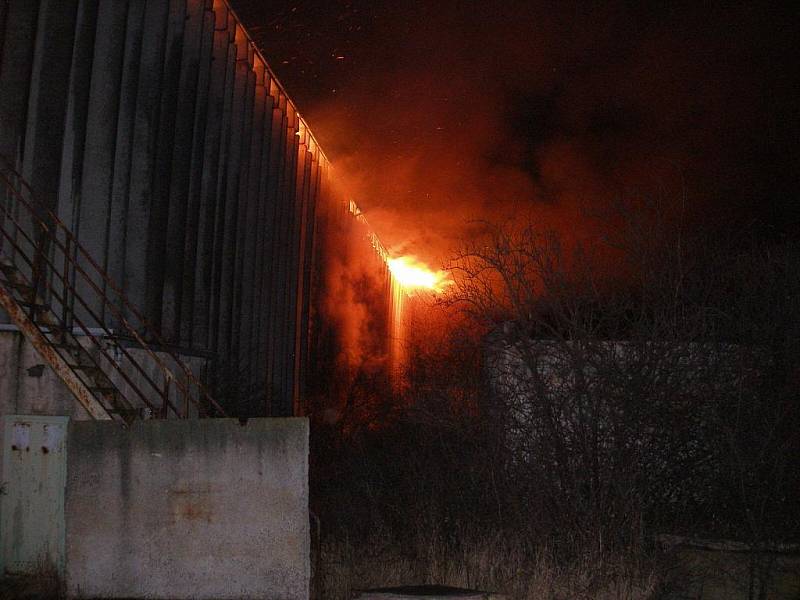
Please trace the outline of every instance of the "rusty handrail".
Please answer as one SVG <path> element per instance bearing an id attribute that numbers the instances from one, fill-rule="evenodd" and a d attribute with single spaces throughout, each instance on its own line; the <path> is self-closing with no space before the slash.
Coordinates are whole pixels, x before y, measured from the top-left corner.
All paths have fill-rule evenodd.
<path id="1" fill-rule="evenodd" d="M 0 164 L 8 173 L 0 172 L 0 179 L 16 201 L 17 207 L 24 206 L 32 223 L 42 236 L 42 242 L 38 243 L 29 236 L 14 216 L 14 211 L 3 206 L 3 221 L 9 220 L 13 223 L 17 232 L 21 232 L 39 257 L 45 261 L 51 274 L 55 275 L 64 285 L 65 294 L 61 296 L 53 289 L 53 285 L 45 283 L 49 292 L 61 303 L 63 316 L 75 320 L 101 350 L 110 364 L 115 366 L 125 380 L 142 399 L 146 397 L 130 380 L 114 359 L 109 356 L 84 324 L 67 305 L 69 301 L 67 290 L 76 299 L 109 337 L 121 337 L 108 329 L 77 291 L 74 280 L 70 285 L 68 269 L 73 270 L 73 278 L 78 274 L 89 286 L 100 301 L 104 310 L 109 310 L 136 345 L 148 355 L 164 374 L 165 379 L 174 382 L 176 392 L 183 395 L 184 405 L 190 401 L 202 412 L 208 414 L 214 411 L 224 416 L 226 412 L 213 398 L 207 388 L 180 358 L 172 352 L 152 325 L 127 299 L 118 286 L 80 243 L 76 237 L 52 210 L 38 201 L 31 187 L 19 174 L 5 157 L 0 154 Z M 180 417 L 180 412 L 121 344 L 120 349 L 155 391 L 164 398 L 164 402 Z M 144 337 L 154 341 L 184 374 L 185 380 L 177 379 L 172 371 L 152 349 Z M 60 272 L 47 255 L 48 251 L 41 247 L 48 243 L 54 243 L 52 250 L 57 247 L 64 255 L 64 274 Z M 93 278 L 78 261 L 79 256 L 85 260 L 107 290 L 101 290 Z M 25 255 L 21 247 L 4 232 L 15 252 Z M 135 328 L 122 313 L 120 308 L 136 319 L 141 327 Z M 117 303 L 107 296 L 108 287 L 116 296 Z M 38 271 L 31 260 L 24 257 L 34 272 Z M 189 385 L 196 387 L 198 398 L 194 398 Z M 59 238 L 59 232 L 65 237 L 64 243 Z M 151 403 L 145 399 L 145 404 L 152 408 Z"/>
<path id="2" fill-rule="evenodd" d="M 152 411 L 156 408 L 131 380 L 125 371 L 119 367 L 116 360 L 110 356 L 101 343 L 90 330 L 77 315 L 72 314 L 71 318 L 100 351 L 106 359 L 120 374 L 123 378 L 137 393 L 140 398 Z M 19 243 L 3 229 L 0 229 L 0 233 L 12 246 L 26 263 L 33 268 L 34 264 L 28 257 Z M 126 357 L 140 373 L 155 391 L 160 391 L 159 385 L 152 381 L 149 375 L 143 368 L 124 348 L 120 347 Z M 92 319 L 99 323 L 101 328 L 109 338 L 114 333 L 106 327 L 87 303 L 82 296 L 73 294 L 87 312 Z M 17 229 L 30 244 L 34 243 L 12 215 L 11 216 L 3 205 L 0 208 L 15 225 Z M 45 256 L 43 260 L 52 268 L 51 272 L 63 282 L 66 287 L 72 288 L 65 277 L 55 269 L 49 258 Z M 55 288 L 48 286 L 48 292 L 63 306 L 66 302 L 66 298 L 57 292 Z M 99 370 L 104 371 L 91 354 L 87 354 L 93 363 Z M 59 328 L 67 332 L 67 323 L 62 319 Z M 38 325 L 34 319 L 34 323 L 41 332 L 45 333 Z M 180 413 L 173 407 L 173 411 L 180 417 Z M 18 272 L 18 276 L 25 278 L 23 274 Z M 47 325 L 48 333 L 52 333 Z M 75 333 L 69 332 L 73 338 Z"/>
<path id="3" fill-rule="evenodd" d="M 147 407 L 154 411 L 155 407 L 148 398 L 130 378 L 114 357 L 110 356 L 99 339 L 92 333 L 91 329 L 76 315 L 72 313 L 71 318 L 99 350 L 106 360 L 120 375 Z M 65 287 L 73 291 L 73 295 L 80 303 L 92 319 L 96 321 L 106 336 L 113 337 L 113 332 L 106 327 L 87 303 L 82 296 L 74 294 L 74 289 L 59 271 L 54 268 L 52 263 L 48 257 L 44 256 L 43 260 L 51 267 L 51 272 L 63 282 Z M 21 244 L 2 227 L 0 232 L 15 251 L 15 256 L 22 258 L 33 270 L 34 264 L 28 256 Z M 160 386 L 154 382 L 140 364 L 129 354 L 125 348 L 120 346 L 120 349 L 128 360 L 140 373 L 155 392 L 161 395 Z M 31 246 L 35 247 L 35 243 L 13 215 L 6 207 L 2 205 L 2 211 L 15 226 L 17 231 Z M 73 329 L 62 319 L 58 327 L 62 334 L 62 339 L 68 335 L 78 344 L 75 338 Z M 66 298 L 59 293 L 54 286 L 48 286 L 47 291 L 62 305 L 66 303 Z M 107 377 L 104 370 L 91 354 L 86 353 L 94 366 Z M 178 417 L 182 416 L 167 397 L 166 401 Z M 42 334 L 47 333 L 37 324 L 36 319 L 32 319 L 33 324 Z M 21 271 L 16 270 L 17 277 L 22 278 L 27 284 L 28 280 Z M 53 334 L 52 325 L 45 324 L 48 333 Z M 121 390 L 117 389 L 118 393 L 129 402 Z M 30 298 L 34 303 L 36 298 Z M 78 375 L 79 379 L 83 380 L 82 376 Z M 83 381 L 88 385 L 92 383 Z"/>

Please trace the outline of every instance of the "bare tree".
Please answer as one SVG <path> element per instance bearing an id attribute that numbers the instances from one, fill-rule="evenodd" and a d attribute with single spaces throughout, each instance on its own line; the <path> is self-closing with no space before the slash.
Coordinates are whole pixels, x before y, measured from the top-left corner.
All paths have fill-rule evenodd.
<path id="1" fill-rule="evenodd" d="M 796 394 L 790 399 L 772 385 L 782 379 L 773 366 L 788 354 L 780 324 L 797 318 L 797 289 L 786 274 L 800 272 L 797 261 L 782 250 L 782 277 L 768 276 L 757 251 L 721 247 L 687 234 L 680 219 L 659 204 L 642 204 L 620 210 L 603 236 L 564 248 L 556 234 L 538 231 L 531 223 L 509 228 L 486 224 L 484 237 L 465 246 L 451 264 L 455 282 L 445 303 L 462 308 L 485 333 L 485 369 L 495 404 L 503 408 L 507 446 L 519 481 L 526 481 L 540 513 L 570 532 L 583 532 L 598 544 L 624 543 L 640 533 L 643 520 L 649 527 L 696 533 L 719 532 L 743 515 L 749 528 L 735 534 L 755 544 L 764 542 L 766 524 L 777 522 L 798 504 L 787 489 L 798 482 L 785 453 L 797 445 L 797 436 L 784 425 L 797 419 Z M 758 301 L 771 294 L 785 299 L 768 307 Z"/>

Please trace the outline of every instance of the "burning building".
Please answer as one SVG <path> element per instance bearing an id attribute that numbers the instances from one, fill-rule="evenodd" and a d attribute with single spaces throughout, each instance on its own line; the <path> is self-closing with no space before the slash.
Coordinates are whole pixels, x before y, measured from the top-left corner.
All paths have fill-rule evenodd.
<path id="1" fill-rule="evenodd" d="M 331 163 L 226 0 L 129 2 L 12 0 L 0 4 L 0 309 L 0 483 L 9 481 L 10 494 L 2 501 L 0 571 L 24 571 L 49 560 L 63 574 L 65 545 L 98 535 L 145 560 L 159 553 L 127 536 L 131 528 L 106 524 L 108 518 L 147 525 L 149 516 L 159 513 L 177 528 L 161 542 L 164 554 L 179 558 L 203 534 L 216 541 L 234 534 L 224 524 L 241 512 L 230 508 L 228 470 L 250 480 L 282 470 L 281 509 L 255 514 L 253 531 L 270 532 L 270 541 L 242 534 L 230 546 L 276 544 L 274 576 L 261 576 L 257 596 L 283 585 L 287 597 L 308 597 L 307 424 L 304 420 L 260 421 L 246 428 L 231 420 L 194 420 L 198 417 L 300 416 L 307 413 L 311 396 L 330 401 L 364 370 L 381 376 L 390 390 L 402 353 L 402 286 L 388 264 L 389 256 L 353 201 L 338 187 Z M 82 515 L 116 503 L 95 500 L 98 483 L 113 497 L 124 483 L 124 508 L 86 519 L 65 517 L 64 490 L 68 485 L 73 499 L 90 489 Z M 203 465 L 226 458 L 225 448 L 251 448 L 255 466 L 238 453 L 236 467 L 200 472 L 185 448 L 206 452 Z M 23 520 L 20 510 L 41 501 L 55 511 L 50 532 L 38 531 L 39 513 Z M 245 490 L 236 497 L 254 507 L 276 491 L 272 479 L 251 502 Z M 72 560 L 68 586 L 84 586 L 77 571 L 95 560 Z M 151 498 L 181 498 L 181 507 L 150 507 Z M 144 438 L 165 447 L 139 455 L 133 448 Z M 123 565 L 141 581 L 141 559 L 133 557 Z M 87 442 L 81 434 L 106 436 L 108 448 Z M 65 482 L 67 437 L 70 441 L 71 482 Z M 118 441 L 126 448 L 125 469 L 116 463 Z M 183 564 L 187 572 L 205 560 L 190 555 Z M 210 493 L 221 508 L 211 519 Z M 163 456 L 170 468 L 147 463 Z M 224 579 L 214 567 L 212 588 Z M 264 451 L 275 463 L 264 470 Z M 208 447 L 209 435 L 225 443 Z M 138 420 L 162 419 L 145 427 Z M 174 440 L 188 440 L 177 452 Z M 162 589 L 154 595 L 178 597 Z M 105 588 L 97 596 L 115 596 Z"/>
<path id="2" fill-rule="evenodd" d="M 402 285 L 389 266 L 389 256 L 353 201 L 340 189 L 325 153 L 229 5 L 223 0 L 113 4 L 78 0 L 64 3 L 10 2 L 1 7 L 2 53 L 0 57 L 0 155 L 2 159 L 2 246 L 7 337 L 29 329 L 38 352 L 54 356 L 59 376 L 66 376 L 84 408 L 61 408 L 69 414 L 129 419 L 136 415 L 234 414 L 243 416 L 303 414 L 306 393 L 331 389 L 333 379 L 350 377 L 361 369 L 384 371 L 389 380 L 402 357 Z M 26 405 L 14 398 L 17 413 Z"/>

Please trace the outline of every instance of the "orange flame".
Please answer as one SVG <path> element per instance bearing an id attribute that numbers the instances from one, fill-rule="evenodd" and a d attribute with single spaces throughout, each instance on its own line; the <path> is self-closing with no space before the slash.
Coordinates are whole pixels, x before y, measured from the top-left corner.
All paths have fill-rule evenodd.
<path id="1" fill-rule="evenodd" d="M 441 293 L 452 281 L 446 271 L 433 271 L 425 264 L 410 256 L 403 256 L 395 258 L 389 258 L 387 262 L 394 277 L 407 292 L 423 289 Z"/>

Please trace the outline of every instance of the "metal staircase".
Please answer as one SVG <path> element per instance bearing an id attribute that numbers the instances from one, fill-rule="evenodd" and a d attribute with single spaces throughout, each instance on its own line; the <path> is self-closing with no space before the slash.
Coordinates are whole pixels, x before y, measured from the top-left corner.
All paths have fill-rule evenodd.
<path id="1" fill-rule="evenodd" d="M 8 161 L 0 155 L 0 306 L 64 383 L 92 419 L 114 420 L 126 425 L 138 418 L 179 418 L 225 416 L 224 411 L 185 362 L 173 353 L 137 309 L 130 304 L 124 294 L 53 212 L 36 199 L 30 187 Z"/>

